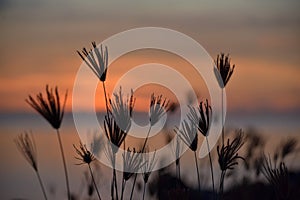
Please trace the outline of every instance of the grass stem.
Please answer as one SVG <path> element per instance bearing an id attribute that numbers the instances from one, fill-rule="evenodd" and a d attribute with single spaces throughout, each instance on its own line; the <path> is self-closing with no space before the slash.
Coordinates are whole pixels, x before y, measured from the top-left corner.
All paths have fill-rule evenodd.
<path id="1" fill-rule="evenodd" d="M 90 168 L 90 164 L 88 164 L 89 169 L 91 177 L 92 177 L 92 180 L 97 193 L 99 200 L 101 200 L 100 192 L 99 191 L 94 178 L 91 167 Z"/>
<path id="2" fill-rule="evenodd" d="M 122 186 L 122 191 L 121 196 L 121 200 L 123 200 L 124 190 L 125 190 L 126 182 L 123 177 Z"/>
<path id="3" fill-rule="evenodd" d="M 224 89 L 220 89 L 223 90 L 221 92 L 221 96 L 222 110 L 222 144 L 223 146 L 225 141 L 225 137 L 224 122 Z"/>
<path id="4" fill-rule="evenodd" d="M 144 183 L 143 192 L 143 200 L 145 199 L 146 185 L 148 183 Z"/>
<path id="5" fill-rule="evenodd" d="M 207 136 L 206 135 L 207 149 L 208 147 L 209 158 L 211 171 L 212 183 L 213 191 L 213 195 L 215 190 L 214 185 L 214 177 L 213 168 L 211 156 L 209 144 Z"/>
<path id="6" fill-rule="evenodd" d="M 45 199 L 46 200 L 48 199 L 46 193 L 44 186 L 41 179 L 40 175 L 38 171 L 36 171 L 36 174 L 38 178 L 39 183 L 41 187 L 43 194 L 43 195 Z"/>
<path id="7" fill-rule="evenodd" d="M 102 84 L 104 92 L 105 100 L 106 110 L 108 116 L 109 114 L 109 110 L 108 105 L 107 94 L 105 84 L 103 80 Z"/>
<path id="8" fill-rule="evenodd" d="M 68 173 L 66 163 L 64 152 L 61 138 L 59 130 L 57 128 L 57 134 L 60 148 L 61 154 L 62 159 L 64 168 L 65 176 L 67 191 L 68 199 L 71 200 L 71 195 L 70 191 L 69 182 Z"/>
<path id="9" fill-rule="evenodd" d="M 148 139 L 152 126 L 150 125 L 146 138 L 145 138 L 143 146 L 141 152 L 143 153 L 145 149 Z M 132 200 L 134 190 L 137 177 L 138 174 L 136 173 L 134 177 L 134 180 L 131 193 L 130 198 L 130 200 Z"/>
<path id="10" fill-rule="evenodd" d="M 220 179 L 219 194 L 219 199 L 222 199 L 223 197 L 224 183 L 225 176 L 226 172 L 226 170 L 222 170 Z"/>
<path id="11" fill-rule="evenodd" d="M 198 186 L 199 193 L 201 191 L 200 182 L 200 175 L 198 167 L 197 156 L 196 155 L 196 151 L 194 151 L 195 165 L 197 172 Z"/>

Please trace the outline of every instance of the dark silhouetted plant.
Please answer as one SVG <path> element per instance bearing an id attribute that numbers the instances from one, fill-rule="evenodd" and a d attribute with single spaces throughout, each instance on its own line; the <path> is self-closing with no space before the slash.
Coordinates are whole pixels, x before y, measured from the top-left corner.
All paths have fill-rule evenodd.
<path id="1" fill-rule="evenodd" d="M 110 146 L 112 151 L 113 161 L 112 159 L 113 169 L 113 178 L 112 185 L 113 183 L 116 190 L 116 198 L 118 199 L 117 179 L 116 176 L 115 161 L 116 153 L 118 152 L 119 148 L 124 141 L 126 136 L 127 136 L 127 133 L 119 127 L 113 116 L 109 115 L 107 115 L 105 116 L 104 125 L 104 131 L 110 143 Z M 112 190 L 112 196 L 114 192 Z"/>
<path id="2" fill-rule="evenodd" d="M 43 193 L 44 198 L 47 200 L 47 197 L 45 189 L 38 169 L 37 160 L 37 152 L 33 136 L 31 134 L 31 138 L 27 132 L 24 132 L 24 134 L 21 134 L 17 136 L 14 140 L 15 143 L 17 147 L 20 152 L 24 157 L 27 161 L 32 167 L 36 173 L 41 189 Z"/>
<path id="3" fill-rule="evenodd" d="M 208 100 L 205 101 L 207 102 L 200 102 L 199 107 L 198 106 L 196 110 L 194 107 L 188 107 L 190 108 L 190 112 L 188 116 L 188 119 L 197 126 L 198 130 L 200 131 L 202 135 L 206 137 L 208 135 L 209 131 L 211 118 L 212 112 L 211 107 L 208 103 Z"/>
<path id="4" fill-rule="evenodd" d="M 200 176 L 198 167 L 198 163 L 196 153 L 198 145 L 198 141 L 197 126 L 196 124 L 190 121 L 188 122 L 185 120 L 181 123 L 182 129 L 178 129 L 180 128 L 176 127 L 175 131 L 177 134 L 182 140 L 190 149 L 190 150 L 194 152 L 195 165 L 197 173 L 198 185 L 198 189 L 200 193 Z"/>
<path id="5" fill-rule="evenodd" d="M 286 157 L 290 154 L 294 152 L 296 150 L 297 144 L 297 140 L 294 138 L 289 138 L 285 140 L 284 140 L 280 143 L 276 149 L 274 156 L 274 163 L 275 167 L 277 166 L 277 162 L 279 159 L 279 162 L 283 162 L 285 158 Z"/>
<path id="6" fill-rule="evenodd" d="M 175 145 L 172 146 L 174 154 L 176 161 L 175 159 L 176 171 L 176 175 L 179 180 L 180 182 L 181 180 L 181 171 L 180 167 L 181 169 L 180 162 L 180 155 L 182 154 L 183 150 L 183 145 L 184 145 L 182 141 L 178 135 L 176 133 L 175 138 L 176 136 L 175 141 Z"/>
<path id="7" fill-rule="evenodd" d="M 233 73 L 235 66 L 236 65 L 233 65 L 231 66 L 229 55 L 224 56 L 226 55 L 223 53 L 219 54 L 221 55 L 217 55 L 217 59 L 215 60 L 215 64 L 216 68 L 214 68 L 215 75 L 219 84 L 219 85 L 222 90 L 221 96 L 222 104 L 222 122 L 223 126 L 222 133 L 222 144 L 224 144 L 225 137 L 224 124 L 224 114 L 223 116 L 224 108 L 224 101 L 223 103 L 224 95 L 224 91 L 225 87 L 230 79 Z"/>
<path id="8" fill-rule="evenodd" d="M 77 51 L 77 52 L 82 59 L 87 65 L 94 73 L 99 79 L 100 81 L 104 82 L 106 79 L 107 70 L 108 62 L 108 49 L 105 45 L 105 49 L 103 50 L 102 44 L 98 49 L 95 42 L 92 42 L 93 49 L 90 49 L 89 51 L 85 48 L 83 48 L 81 52 L 79 51 Z M 96 54 L 97 60 L 95 57 Z"/>
<path id="9" fill-rule="evenodd" d="M 113 153 L 112 143 L 110 141 L 106 141 L 108 142 L 103 144 L 105 144 L 104 147 L 104 152 L 106 156 L 112 167 L 113 171 L 113 176 L 111 184 L 111 199 L 114 199 L 115 195 L 115 185 L 116 187 L 115 180 L 116 180 L 115 175 L 116 175 L 115 172 L 115 166 L 116 162 L 115 157 L 116 156 L 114 152 Z"/>
<path id="10" fill-rule="evenodd" d="M 25 101 L 40 114 L 50 123 L 53 128 L 57 130 L 60 128 L 61 124 L 64 114 L 64 109 L 67 97 L 67 91 L 62 105 L 61 104 L 57 86 L 56 88 L 55 86 L 55 92 L 51 87 L 50 90 L 48 85 L 46 85 L 46 97 L 44 97 L 42 93 L 37 94 L 35 100 L 30 94 L 29 97 Z"/>
<path id="11" fill-rule="evenodd" d="M 160 119 L 169 109 L 169 99 L 168 101 L 165 97 L 164 100 L 162 95 L 156 96 L 153 94 L 151 95 L 150 108 L 150 122 L 151 126 L 152 126 L 157 123 Z"/>
<path id="12" fill-rule="evenodd" d="M 218 160 L 219 166 L 221 170 L 220 184 L 219 189 L 219 191 L 220 199 L 223 195 L 224 181 L 225 179 L 226 171 L 231 170 L 233 170 L 235 165 L 238 165 L 238 159 L 240 159 L 244 160 L 244 158 L 240 156 L 239 156 L 238 152 L 243 145 L 244 143 L 244 138 L 242 130 L 237 130 L 236 133 L 237 134 L 234 139 L 230 142 L 230 139 L 227 140 L 227 145 L 223 144 L 220 149 L 220 146 L 217 146 Z"/>
<path id="13" fill-rule="evenodd" d="M 70 200 L 71 196 L 69 184 L 68 174 L 65 157 L 63 147 L 59 130 L 62 120 L 63 120 L 65 104 L 67 99 L 67 92 L 65 93 L 65 97 L 63 103 L 61 103 L 58 89 L 56 86 L 54 92 L 52 88 L 49 89 L 48 85 L 46 85 L 46 96 L 44 97 L 42 93 L 37 94 L 35 100 L 30 94 L 29 97 L 25 101 L 40 114 L 49 122 L 56 131 L 57 133 L 60 149 L 63 162 L 64 169 L 66 182 L 68 198 Z"/>
<path id="14" fill-rule="evenodd" d="M 156 160 L 157 161 L 155 157 L 156 155 L 156 150 L 153 154 L 152 158 L 150 158 L 148 150 L 146 150 L 146 151 L 143 155 L 143 163 L 144 163 L 142 167 L 143 172 L 142 176 L 143 175 L 144 184 L 143 191 L 143 200 L 145 199 L 146 189 L 147 184 L 150 176 L 156 164 Z"/>
<path id="15" fill-rule="evenodd" d="M 144 152 L 146 147 L 149 136 L 152 126 L 156 124 L 161 118 L 163 115 L 169 111 L 169 100 L 168 100 L 161 95 L 157 96 L 156 97 L 153 93 L 151 96 L 150 105 L 149 109 L 150 109 L 149 113 L 149 117 L 150 125 L 145 139 L 141 151 Z M 130 198 L 130 200 L 133 198 L 133 194 L 135 186 L 135 184 L 137 177 L 137 173 L 134 178 L 134 180 Z"/>
<path id="16" fill-rule="evenodd" d="M 290 138 L 286 140 L 282 145 L 281 158 L 283 162 L 284 158 L 296 150 L 297 142 L 297 140 L 293 138 Z"/>
<path id="17" fill-rule="evenodd" d="M 124 192 L 126 184 L 126 183 L 142 166 L 142 162 L 141 151 L 136 151 L 134 147 L 132 151 L 128 148 L 129 149 L 122 154 L 123 158 L 123 173 L 122 188 L 121 199 L 123 199 Z"/>
<path id="18" fill-rule="evenodd" d="M 162 95 L 156 96 L 153 94 L 152 93 L 151 97 L 149 109 L 150 109 L 149 114 L 150 128 L 149 126 L 148 132 L 144 141 L 142 149 L 142 153 L 144 151 L 147 143 L 152 126 L 157 123 L 166 112 L 168 112 L 169 108 L 169 99 L 168 101 L 165 97 L 164 100 Z"/>
<path id="19" fill-rule="evenodd" d="M 281 200 L 287 200 L 289 197 L 289 181 L 288 170 L 284 162 L 280 162 L 279 167 L 273 166 L 270 157 L 267 158 L 264 154 L 263 156 L 262 163 L 262 167 L 261 169 L 262 173 L 268 181 L 272 186 L 275 192 L 278 199 Z"/>
<path id="20" fill-rule="evenodd" d="M 126 101 L 123 97 L 121 86 L 118 94 L 115 93 L 114 96 L 114 100 L 110 100 L 111 110 L 113 116 L 118 125 L 124 132 L 128 133 L 129 130 L 131 126 L 131 119 L 133 110 L 135 103 L 135 99 L 133 95 L 133 91 L 131 91 L 131 95 Z"/>
<path id="21" fill-rule="evenodd" d="M 218 70 L 221 77 L 221 80 L 218 79 L 220 87 L 223 88 L 226 86 L 232 75 L 235 67 L 235 65 L 232 65 L 231 67 L 230 59 L 228 54 L 227 53 L 226 57 L 224 53 L 219 54 L 221 55 L 217 55 L 217 59 L 215 60 L 215 64 Z"/>
<path id="22" fill-rule="evenodd" d="M 95 42 L 92 42 L 92 47 L 94 48 L 89 50 L 89 51 L 85 48 L 83 48 L 81 52 L 77 50 L 77 52 L 81 58 L 86 64 L 93 72 L 102 83 L 105 98 L 106 106 L 106 111 L 108 115 L 109 113 L 108 104 L 105 83 L 107 73 L 108 65 L 108 49 L 106 45 L 103 51 L 103 48 L 101 44 L 100 48 L 97 47 Z"/>
<path id="23" fill-rule="evenodd" d="M 95 160 L 95 158 L 93 154 L 88 150 L 87 151 L 86 145 L 83 145 L 80 141 L 79 148 L 77 148 L 73 143 L 73 146 L 75 150 L 79 157 L 74 157 L 77 159 L 83 162 L 78 164 L 78 165 L 85 164 L 87 164 L 89 169 L 90 174 L 95 188 L 99 199 L 101 200 L 100 192 L 99 191 L 95 181 L 93 173 L 91 168 L 90 163 Z"/>
<path id="24" fill-rule="evenodd" d="M 106 115 L 105 117 L 104 124 L 104 130 L 105 134 L 110 142 L 113 153 L 115 154 L 117 153 L 119 148 L 124 141 L 127 135 L 127 134 L 124 130 L 119 127 L 113 116 L 110 115 Z"/>
<path id="25" fill-rule="evenodd" d="M 210 149 L 208 139 L 209 130 L 211 121 L 212 111 L 211 107 L 208 103 L 208 102 L 207 98 L 205 103 L 201 101 L 198 108 L 196 110 L 194 107 L 190 107 L 190 112 L 188 116 L 189 120 L 196 125 L 198 129 L 205 138 L 206 139 L 209 157 L 211 173 L 212 180 L 212 184 L 213 192 L 215 191 L 214 186 L 214 178 L 212 161 Z"/>
<path id="26" fill-rule="evenodd" d="M 244 166 L 246 170 L 251 170 L 251 168 L 254 168 L 256 175 L 258 176 L 260 172 L 259 167 L 261 166 L 259 166 L 261 162 L 259 161 L 261 156 L 260 155 L 260 154 L 263 150 L 265 145 L 265 141 L 260 134 L 256 130 L 251 128 L 246 133 L 245 142 L 246 140 L 245 154 L 244 158 L 245 158 Z"/>

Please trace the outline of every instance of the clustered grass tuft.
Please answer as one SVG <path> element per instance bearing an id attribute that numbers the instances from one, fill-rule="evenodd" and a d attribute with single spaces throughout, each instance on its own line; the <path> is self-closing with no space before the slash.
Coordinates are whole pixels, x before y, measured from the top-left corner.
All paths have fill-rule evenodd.
<path id="1" fill-rule="evenodd" d="M 272 162 L 270 157 L 266 157 L 264 154 L 262 157 L 262 167 L 261 169 L 262 173 L 274 190 L 278 199 L 281 200 L 287 200 L 289 197 L 289 177 L 288 170 L 284 162 L 280 162 L 279 166 L 277 167 L 272 165 Z"/>
<path id="2" fill-rule="evenodd" d="M 236 135 L 232 141 L 230 143 L 230 139 L 228 139 L 226 144 L 224 144 L 220 147 L 221 146 L 217 146 L 218 160 L 219 166 L 221 170 L 220 184 L 219 187 L 219 196 L 221 197 L 223 196 L 224 184 L 225 177 L 228 170 L 233 170 L 236 165 L 238 165 L 238 159 L 244 160 L 244 158 L 240 156 L 239 156 L 238 152 L 243 145 L 244 143 L 244 136 L 242 130 L 236 130 Z"/>

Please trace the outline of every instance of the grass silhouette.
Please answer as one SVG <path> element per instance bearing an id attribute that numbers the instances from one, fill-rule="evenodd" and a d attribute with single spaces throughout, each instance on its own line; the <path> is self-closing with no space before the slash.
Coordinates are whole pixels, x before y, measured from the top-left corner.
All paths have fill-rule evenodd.
<path id="1" fill-rule="evenodd" d="M 71 194 L 70 190 L 68 174 L 65 156 L 62 142 L 59 129 L 64 115 L 64 110 L 67 98 L 67 92 L 65 93 L 65 97 L 63 102 L 62 105 L 60 101 L 60 97 L 57 86 L 56 88 L 55 86 L 55 92 L 53 92 L 53 88 L 48 89 L 50 88 L 47 84 L 46 87 L 46 97 L 44 97 L 42 93 L 37 94 L 35 100 L 30 94 L 27 100 L 25 101 L 34 109 L 48 121 L 56 131 L 59 143 L 61 155 L 62 158 L 65 175 L 66 186 L 67 188 L 68 199 L 71 200 Z"/>
<path id="2" fill-rule="evenodd" d="M 33 136 L 30 137 L 28 132 L 24 132 L 24 133 L 17 136 L 18 137 L 14 140 L 17 147 L 20 152 L 31 166 L 34 170 L 36 174 L 42 191 L 45 199 L 46 200 L 48 199 L 46 193 L 45 188 L 39 173 L 37 161 L 37 152 Z"/>
<path id="3" fill-rule="evenodd" d="M 90 163 L 95 160 L 95 158 L 93 154 L 88 150 L 87 149 L 85 145 L 84 145 L 80 142 L 79 148 L 78 148 L 74 145 L 73 145 L 76 152 L 79 156 L 80 157 L 74 157 L 77 159 L 83 161 L 77 165 L 86 164 L 87 164 L 89 169 L 90 174 L 94 185 L 94 187 L 96 190 L 99 200 L 101 200 L 100 192 L 99 191 L 91 168 Z"/>
<path id="4" fill-rule="evenodd" d="M 149 101 L 149 126 L 145 139 L 139 148 L 127 146 L 125 142 L 131 127 L 132 114 L 136 100 L 133 91 L 126 97 L 122 92 L 122 88 L 110 99 L 108 98 L 105 84 L 108 71 L 108 47 L 96 46 L 96 42 L 91 42 L 93 49 L 88 50 L 84 47 L 81 52 L 77 51 L 83 61 L 97 77 L 102 84 L 105 102 L 106 113 L 103 123 L 103 133 L 109 143 L 104 147 L 95 144 L 91 145 L 97 147 L 97 151 L 104 151 L 111 163 L 112 171 L 110 190 L 110 199 L 126 199 L 125 188 L 131 182 L 129 199 L 145 199 L 149 196 L 155 196 L 159 199 L 228 199 L 231 191 L 225 188 L 225 180 L 235 173 L 240 160 L 244 161 L 244 171 L 253 173 L 258 177 L 262 175 L 275 192 L 277 199 L 292 199 L 291 191 L 294 191 L 290 183 L 288 167 L 285 158 L 297 151 L 297 141 L 292 138 L 281 142 L 275 150 L 273 158 L 261 155 L 265 147 L 265 141 L 257 134 L 244 134 L 241 129 L 235 131 L 235 135 L 225 141 L 225 128 L 223 125 L 221 143 L 214 149 L 210 149 L 208 137 L 213 111 L 207 100 L 200 102 L 197 107 L 189 107 L 188 119 L 181 122 L 181 126 L 174 129 L 175 135 L 168 136 L 170 141 L 175 136 L 176 142 L 172 150 L 175 157 L 175 177 L 173 176 L 171 166 L 160 169 L 156 172 L 152 172 L 155 165 L 159 164 L 155 150 L 152 157 L 147 156 L 141 157 L 139 153 L 145 153 L 150 151 L 148 144 L 149 137 L 152 127 L 159 122 L 168 111 L 173 110 L 172 103 L 161 95 L 151 94 Z M 38 93 L 35 98 L 30 95 L 25 101 L 44 118 L 56 131 L 64 167 L 65 176 L 68 199 L 76 199 L 76 195 L 71 194 L 64 151 L 59 130 L 64 116 L 64 110 L 67 97 L 67 91 L 62 102 L 57 87 L 51 88 L 47 85 L 45 95 Z M 79 146 L 73 145 L 76 157 L 82 164 L 87 164 L 91 182 L 87 184 L 90 191 L 88 196 L 92 199 L 93 191 L 96 191 L 98 199 L 105 199 L 105 191 L 96 184 L 95 175 L 99 175 L 100 171 L 92 170 L 91 163 L 96 161 L 94 155 L 94 150 L 89 150 L 86 145 L 80 142 Z M 47 194 L 40 176 L 37 163 L 36 149 L 33 137 L 29 137 L 29 133 L 25 132 L 16 138 L 15 142 L 19 150 L 36 173 L 45 199 L 47 199 Z M 223 119 L 223 92 L 233 73 L 235 65 L 231 65 L 229 56 L 221 53 L 214 62 L 214 71 L 222 92 L 222 121 Z M 193 154 L 197 177 L 193 177 L 198 184 L 191 185 L 182 174 L 181 157 L 183 145 L 187 146 Z M 210 174 L 209 182 L 202 177 L 206 175 L 200 170 L 206 163 L 199 160 L 196 155 L 201 136 L 206 141 Z M 116 155 L 123 144 L 124 151 L 122 155 L 124 171 L 120 174 L 116 169 Z M 215 179 L 218 175 L 214 166 L 214 156 L 220 172 L 219 187 L 215 187 Z M 135 185 L 142 194 L 138 197 L 134 197 Z M 159 174 L 156 179 L 149 179 L 151 173 Z M 144 180 L 142 184 L 137 181 L 138 175 Z M 240 153 L 244 147 L 244 156 Z M 142 173 L 135 173 L 142 168 Z M 102 138 L 94 141 L 101 142 Z"/>

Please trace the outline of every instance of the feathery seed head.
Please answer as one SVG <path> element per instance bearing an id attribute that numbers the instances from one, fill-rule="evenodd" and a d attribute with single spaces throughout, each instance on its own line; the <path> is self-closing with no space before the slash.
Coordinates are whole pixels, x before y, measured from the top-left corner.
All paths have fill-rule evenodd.
<path id="1" fill-rule="evenodd" d="M 76 152 L 80 157 L 74 157 L 77 159 L 82 161 L 82 163 L 77 164 L 79 165 L 83 164 L 87 163 L 85 164 L 90 164 L 91 162 L 95 160 L 95 158 L 93 154 L 88 150 L 87 151 L 86 145 L 83 145 L 80 141 L 79 148 L 77 148 L 73 143 L 73 146 Z"/>
<path id="2" fill-rule="evenodd" d="M 81 58 L 93 72 L 99 79 L 100 81 L 104 82 L 106 79 L 107 70 L 108 62 L 108 49 L 106 45 L 103 51 L 103 48 L 101 44 L 100 48 L 97 47 L 95 42 L 92 42 L 93 50 L 91 48 L 88 52 L 86 48 L 83 48 L 81 52 L 79 51 L 77 51 L 77 52 Z M 95 57 L 96 54 L 97 60 Z"/>
<path id="3" fill-rule="evenodd" d="M 215 60 L 215 64 L 217 68 L 218 71 L 215 71 L 218 82 L 221 88 L 224 88 L 230 79 L 233 73 L 235 66 L 236 65 L 231 66 L 229 55 L 226 55 L 225 57 L 224 53 L 221 53 L 221 54 L 217 56 L 217 60 Z M 219 74 L 216 73 L 218 72 Z"/>
<path id="4" fill-rule="evenodd" d="M 60 99 L 60 97 L 58 92 L 58 88 L 56 86 L 54 92 L 52 88 L 49 89 L 48 85 L 46 85 L 46 96 L 45 99 L 42 93 L 37 94 L 35 100 L 30 94 L 29 97 L 25 101 L 40 114 L 51 124 L 54 129 L 59 129 L 64 115 L 64 110 L 66 102 L 67 96 L 67 92 L 65 93 L 65 97 L 62 105 Z"/>

